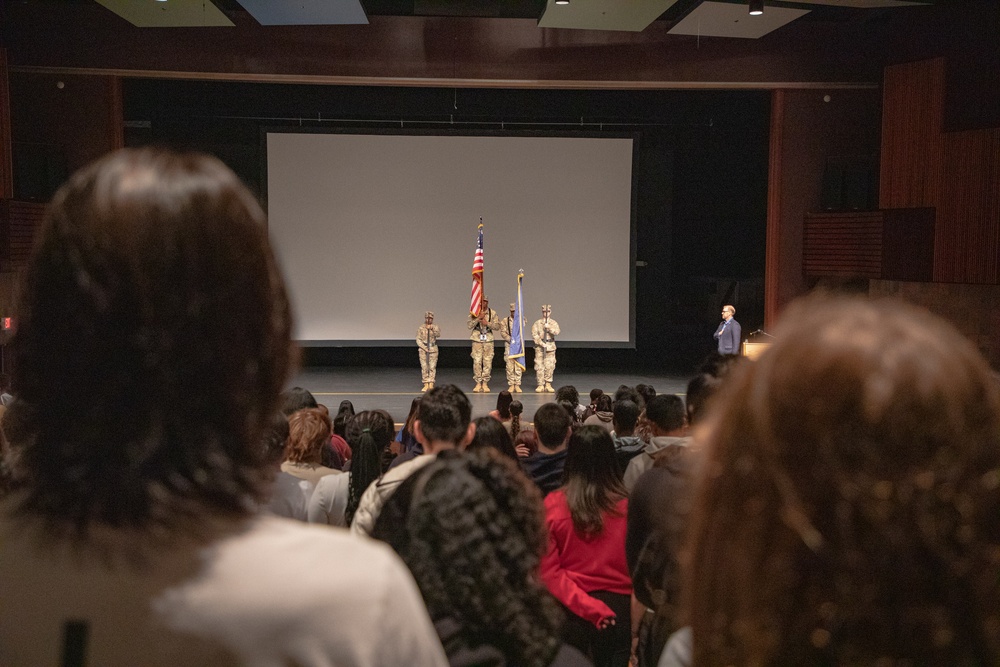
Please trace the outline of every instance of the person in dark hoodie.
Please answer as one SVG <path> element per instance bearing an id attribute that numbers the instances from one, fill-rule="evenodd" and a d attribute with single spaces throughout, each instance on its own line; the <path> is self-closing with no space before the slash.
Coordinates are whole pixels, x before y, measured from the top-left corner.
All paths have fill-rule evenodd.
<path id="1" fill-rule="evenodd" d="M 623 400 L 614 403 L 612 423 L 614 427 L 612 434 L 615 447 L 616 460 L 623 475 L 630 460 L 641 453 L 646 445 L 639 436 L 634 435 L 640 412 L 639 406 L 631 400 Z"/>
<path id="2" fill-rule="evenodd" d="M 547 539 L 540 494 L 520 471 L 516 462 L 488 447 L 462 454 L 456 451 L 443 452 L 434 462 L 409 477 L 387 502 L 371 536 L 389 543 L 409 567 L 417 583 L 452 667 L 577 667 L 591 664 L 579 651 L 558 639 L 562 617 L 558 605 L 541 582 L 539 570 Z"/>
<path id="3" fill-rule="evenodd" d="M 537 439 L 538 450 L 522 462 L 525 470 L 542 492 L 543 496 L 556 489 L 562 485 L 567 443 L 572 432 L 572 419 L 569 413 L 557 403 L 548 403 L 539 407 L 534 417 L 534 426 Z"/>
<path id="4" fill-rule="evenodd" d="M 595 414 L 589 417 L 584 421 L 584 425 L 594 425 L 603 427 L 610 433 L 613 429 L 613 401 L 611 397 L 607 395 L 602 395 L 597 401 Z"/>

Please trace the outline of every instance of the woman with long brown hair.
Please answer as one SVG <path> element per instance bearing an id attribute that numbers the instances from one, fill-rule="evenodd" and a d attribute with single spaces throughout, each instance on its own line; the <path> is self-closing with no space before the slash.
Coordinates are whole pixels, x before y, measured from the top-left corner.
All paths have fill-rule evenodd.
<path id="1" fill-rule="evenodd" d="M 625 555 L 626 518 L 628 501 L 610 434 L 600 426 L 580 426 L 569 438 L 563 486 L 545 497 L 546 521 L 549 532 L 549 548 L 542 565 L 542 577 L 551 592 L 571 612 L 564 630 L 564 640 L 590 655 L 597 667 L 626 667 L 631 654 L 630 605 L 632 588 Z"/>

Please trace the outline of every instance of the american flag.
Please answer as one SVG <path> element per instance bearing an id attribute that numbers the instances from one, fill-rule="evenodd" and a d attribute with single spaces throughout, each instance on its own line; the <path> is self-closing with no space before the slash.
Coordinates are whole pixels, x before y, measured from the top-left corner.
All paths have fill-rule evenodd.
<path id="1" fill-rule="evenodd" d="M 482 305 L 484 261 L 483 242 L 483 224 L 480 223 L 478 229 L 478 240 L 473 264 L 472 273 L 473 280 L 471 293 L 470 314 L 476 317 L 480 316 Z"/>

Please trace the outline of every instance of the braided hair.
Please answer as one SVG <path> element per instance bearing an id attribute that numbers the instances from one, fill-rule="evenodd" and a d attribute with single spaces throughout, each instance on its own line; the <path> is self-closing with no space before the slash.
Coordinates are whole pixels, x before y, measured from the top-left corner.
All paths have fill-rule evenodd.
<path id="1" fill-rule="evenodd" d="M 510 432 L 512 440 L 516 440 L 517 436 L 521 430 L 521 415 L 523 412 L 523 404 L 517 400 L 513 400 L 509 406 L 509 410 L 511 417 Z"/>
<path id="2" fill-rule="evenodd" d="M 345 512 L 346 523 L 350 526 L 362 495 L 367 487 L 381 476 L 382 470 L 383 453 L 389 445 L 394 435 L 394 423 L 392 418 L 385 410 L 372 410 L 358 413 L 346 424 L 346 439 L 352 450 L 352 456 L 349 482 L 348 503 Z"/>

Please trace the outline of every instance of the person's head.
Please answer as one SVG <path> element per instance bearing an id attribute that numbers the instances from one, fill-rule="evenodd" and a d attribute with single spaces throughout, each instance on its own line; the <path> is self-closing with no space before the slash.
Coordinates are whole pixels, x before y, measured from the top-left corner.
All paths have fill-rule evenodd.
<path id="1" fill-rule="evenodd" d="M 589 395 L 590 399 L 590 403 L 591 405 L 595 404 L 597 400 L 604 392 L 600 388 L 595 388 L 590 391 Z"/>
<path id="2" fill-rule="evenodd" d="M 692 514 L 690 568 L 685 582 L 697 664 L 1000 664 L 1000 630 L 997 602 L 1000 597 L 1000 471 L 1000 395 L 989 368 L 973 345 L 943 320 L 901 303 L 844 300 L 806 300 L 787 308 L 768 353 L 735 371 L 717 397 L 706 428 L 704 475 Z"/>
<path id="3" fill-rule="evenodd" d="M 19 325 L 11 343 L 17 399 L 5 414 L 9 434 L 19 437 L 20 511 L 48 518 L 53 528 L 68 528 L 80 536 L 91 524 L 197 531 L 207 514 L 243 516 L 264 497 L 273 473 L 258 443 L 273 414 L 291 363 L 289 303 L 270 249 L 262 209 L 236 176 L 215 158 L 149 149 L 130 149 L 112 153 L 73 175 L 53 198 L 20 285 Z"/>
<path id="4" fill-rule="evenodd" d="M 543 318 L 547 318 L 551 317 L 552 308 L 550 304 L 546 304 L 542 306 L 542 314 Z"/>
<path id="5" fill-rule="evenodd" d="M 569 440 L 564 472 L 564 488 L 574 527 L 577 532 L 588 536 L 600 534 L 603 529 L 605 515 L 614 510 L 615 504 L 627 495 L 622 479 L 621 469 L 616 461 L 614 444 L 609 432 L 601 426 L 581 426 L 575 430 Z"/>
<path id="6" fill-rule="evenodd" d="M 412 491 L 401 532 L 389 541 L 411 571 L 432 618 L 453 618 L 471 644 L 488 643 L 503 652 L 507 665 L 549 665 L 559 648 L 560 612 L 539 577 L 540 560 L 546 548 L 544 512 L 539 491 L 520 470 L 517 463 L 487 448 L 460 456 L 440 457 L 413 475 L 396 494 Z"/>
<path id="7" fill-rule="evenodd" d="M 513 400 L 511 392 L 507 390 L 503 390 L 497 395 L 496 409 L 502 420 L 506 420 L 510 418 L 510 406 Z"/>
<path id="8" fill-rule="evenodd" d="M 489 307 L 489 302 L 488 298 L 484 295 L 482 299 L 482 311 L 481 311 L 483 314 L 488 313 Z"/>
<path id="9" fill-rule="evenodd" d="M 405 422 L 404 423 L 403 431 L 408 434 L 413 435 L 413 424 L 417 417 L 421 401 L 421 397 L 419 396 L 411 400 L 411 405 Z"/>
<path id="10" fill-rule="evenodd" d="M 346 430 L 348 422 L 355 416 L 355 410 L 353 404 L 350 400 L 343 400 L 340 404 L 337 413 L 332 422 L 333 433 L 343 438 L 345 437 Z"/>
<path id="11" fill-rule="evenodd" d="M 656 436 L 679 435 L 685 426 L 685 407 L 681 398 L 673 394 L 660 394 L 653 398 L 646 406 L 646 417 L 649 421 Z"/>
<path id="12" fill-rule="evenodd" d="M 434 313 L 431 311 L 425 311 L 425 325 L 429 326 L 433 324 L 434 318 Z"/>
<path id="13" fill-rule="evenodd" d="M 576 424 L 579 420 L 575 408 L 571 402 L 567 400 L 561 400 L 556 403 L 563 408 L 570 417 L 571 423 Z"/>
<path id="14" fill-rule="evenodd" d="M 385 410 L 371 410 L 358 413 L 348 422 L 345 437 L 352 450 L 351 464 L 348 491 L 348 502 L 345 514 L 346 522 L 350 524 L 357 509 L 361 496 L 367 487 L 381 475 L 383 456 L 395 435 L 393 418 Z"/>
<path id="15" fill-rule="evenodd" d="M 511 418 L 511 422 L 509 426 L 509 432 L 512 438 L 516 438 L 521 431 L 521 416 L 523 412 L 523 404 L 519 401 L 513 400 L 509 406 L 509 410 Z"/>
<path id="16" fill-rule="evenodd" d="M 644 408 L 646 404 L 654 397 L 658 394 L 652 385 L 644 384 L 636 384 L 635 390 L 642 400 L 636 404 L 640 405 L 640 409 Z"/>
<path id="17" fill-rule="evenodd" d="M 471 450 L 483 448 L 492 448 L 504 455 L 516 460 L 517 456 L 510 434 L 504 424 L 492 417 L 478 417 L 475 421 L 475 435 L 466 450 Z"/>
<path id="18" fill-rule="evenodd" d="M 633 401 L 627 400 L 622 400 L 614 404 L 612 422 L 616 435 L 621 436 L 633 435 L 640 413 L 639 407 Z"/>
<path id="19" fill-rule="evenodd" d="M 467 397 L 457 386 L 450 384 L 434 388 L 423 395 L 420 405 L 419 412 L 414 425 L 414 433 L 426 453 L 430 454 L 441 449 L 452 448 L 464 448 L 471 440 L 474 434 L 475 426 L 470 423 L 471 415 L 471 405 Z"/>
<path id="20" fill-rule="evenodd" d="M 557 402 L 563 401 L 567 401 L 575 407 L 579 405 L 579 394 L 575 386 L 567 385 L 557 389 L 554 398 Z"/>
<path id="21" fill-rule="evenodd" d="M 731 305 L 724 305 L 722 309 L 722 315 L 723 319 L 727 321 L 733 318 L 735 314 L 735 308 Z"/>
<path id="22" fill-rule="evenodd" d="M 286 391 L 281 394 L 281 410 L 284 416 L 288 416 L 299 410 L 307 408 L 316 408 L 318 404 L 311 392 L 300 387 L 295 387 Z"/>
<path id="23" fill-rule="evenodd" d="M 289 435 L 289 425 L 288 418 L 281 412 L 276 411 L 272 417 L 268 427 L 261 436 L 261 443 L 264 458 L 273 465 L 277 467 L 283 461 Z"/>
<path id="24" fill-rule="evenodd" d="M 512 319 L 514 317 L 516 308 L 514 303 L 510 303 L 510 315 Z"/>
<path id="25" fill-rule="evenodd" d="M 616 391 L 613 398 L 613 402 L 616 403 L 623 400 L 629 400 L 641 406 L 645 406 L 645 401 L 636 388 L 625 385 L 621 385 Z"/>
<path id="26" fill-rule="evenodd" d="M 696 373 L 702 373 L 721 378 L 727 375 L 748 359 L 738 354 L 723 354 L 713 351 L 707 356 L 697 368 Z"/>
<path id="27" fill-rule="evenodd" d="M 329 445 L 332 430 L 328 415 L 318 408 L 308 408 L 292 414 L 289 418 L 289 436 L 286 449 L 286 460 L 293 463 L 321 463 L 323 448 Z"/>
<path id="28" fill-rule="evenodd" d="M 515 452 L 518 445 L 523 445 L 527 447 L 530 454 L 533 454 L 538 451 L 537 435 L 533 430 L 528 429 L 518 432 L 514 439 Z"/>
<path id="29" fill-rule="evenodd" d="M 572 420 L 567 410 L 557 403 L 546 403 L 539 407 L 534 416 L 534 427 L 540 446 L 552 451 L 561 450 L 567 442 L 571 431 Z"/>
<path id="30" fill-rule="evenodd" d="M 596 405 L 596 410 L 599 412 L 612 412 L 613 408 L 613 404 L 612 397 L 607 395 L 603 395 L 598 398 Z"/>
<path id="31" fill-rule="evenodd" d="M 704 373 L 700 373 L 692 378 L 688 383 L 686 397 L 686 412 L 688 424 L 692 427 L 699 426 L 706 414 L 706 407 L 710 399 L 715 395 L 722 384 L 722 378 Z"/>

